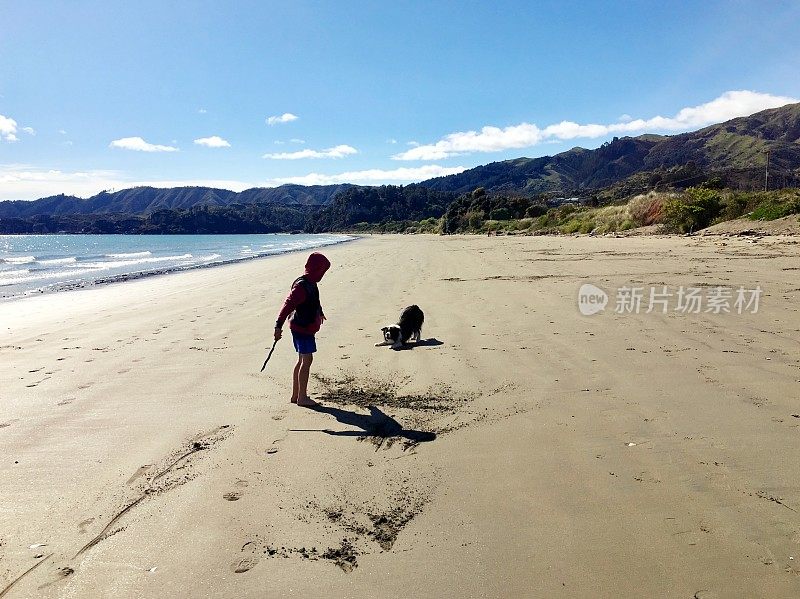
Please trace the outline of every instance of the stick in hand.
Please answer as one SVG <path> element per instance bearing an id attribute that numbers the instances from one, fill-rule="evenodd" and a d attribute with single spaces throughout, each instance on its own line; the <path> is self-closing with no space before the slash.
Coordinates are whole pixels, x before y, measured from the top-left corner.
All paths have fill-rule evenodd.
<path id="1" fill-rule="evenodd" d="M 266 366 L 272 355 L 277 343 L 278 339 L 276 338 L 268 355 L 261 368 L 261 372 L 263 372 Z"/>

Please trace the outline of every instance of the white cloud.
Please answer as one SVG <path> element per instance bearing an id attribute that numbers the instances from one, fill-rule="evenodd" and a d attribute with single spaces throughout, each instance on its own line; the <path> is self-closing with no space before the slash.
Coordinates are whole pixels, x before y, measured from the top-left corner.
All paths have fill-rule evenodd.
<path id="1" fill-rule="evenodd" d="M 413 147 L 416 147 L 420 145 L 420 143 L 414 140 L 413 140 L 406 142 L 406 145 Z"/>
<path id="2" fill-rule="evenodd" d="M 648 119 L 633 119 L 611 124 L 580 124 L 569 121 L 563 121 L 540 129 L 536 124 L 524 123 L 503 128 L 487 126 L 478 131 L 452 132 L 433 144 L 421 145 L 391 157 L 396 160 L 437 160 L 474 152 L 491 152 L 528 147 L 553 140 L 569 140 L 577 138 L 596 138 L 619 133 L 625 134 L 655 131 L 681 132 L 694 129 L 798 101 L 792 97 L 777 96 L 745 90 L 726 92 L 714 100 L 698 106 L 683 108 L 673 117 L 654 116 Z"/>
<path id="3" fill-rule="evenodd" d="M 22 127 L 21 130 L 28 134 L 32 136 L 35 136 L 36 134 L 35 130 L 31 127 Z"/>
<path id="4" fill-rule="evenodd" d="M 285 123 L 297 120 L 300 117 L 288 112 L 281 115 L 270 116 L 266 119 L 266 123 L 271 126 L 276 124 Z"/>
<path id="5" fill-rule="evenodd" d="M 62 135 L 66 135 L 67 133 L 67 131 L 63 129 L 59 129 L 58 133 Z"/>
<path id="6" fill-rule="evenodd" d="M 171 146 L 152 144 L 148 143 L 143 138 L 136 136 L 138 137 L 130 137 L 113 140 L 109 145 L 109 147 L 136 151 L 151 152 L 174 152 L 178 151 L 178 148 Z"/>
<path id="7" fill-rule="evenodd" d="M 194 140 L 194 144 L 200 145 L 211 148 L 215 148 L 230 147 L 231 145 L 228 141 L 218 136 L 210 136 L 212 137 L 200 138 Z"/>
<path id="8" fill-rule="evenodd" d="M 303 139 L 297 138 L 293 138 L 289 140 L 291 143 L 300 144 L 304 144 L 307 142 Z"/>
<path id="9" fill-rule="evenodd" d="M 264 158 L 278 160 L 293 160 L 311 158 L 342 158 L 346 156 L 358 153 L 358 150 L 348 145 L 339 145 L 334 147 L 321 150 L 304 149 L 295 152 L 273 153 L 268 153 L 261 156 Z"/>
<path id="10" fill-rule="evenodd" d="M 75 172 L 65 172 L 53 169 L 45 169 L 24 165 L 0 165 L 0 200 L 19 199 L 34 199 L 63 193 L 79 195 L 92 195 L 104 189 L 112 188 L 116 182 L 114 171 L 98 170 Z"/>
<path id="11" fill-rule="evenodd" d="M 0 140 L 12 142 L 19 140 L 16 136 L 17 128 L 17 122 L 11 118 L 0 114 Z"/>
<path id="12" fill-rule="evenodd" d="M 398 140 L 393 138 L 390 138 L 386 140 L 386 143 L 393 145 L 394 145 L 398 143 Z"/>
<path id="13" fill-rule="evenodd" d="M 326 185 L 331 184 L 346 183 L 407 182 L 417 182 L 431 178 L 461 173 L 467 168 L 462 166 L 450 167 L 444 167 L 437 165 L 426 165 L 421 167 L 409 168 L 405 167 L 390 170 L 374 169 L 347 172 L 331 175 L 312 173 L 303 176 L 276 178 L 269 182 L 275 184 Z"/>
<path id="14" fill-rule="evenodd" d="M 135 180 L 118 171 L 93 169 L 85 171 L 67 172 L 55 169 L 47 169 L 26 165 L 13 164 L 0 166 L 0 200 L 30 200 L 60 194 L 74 195 L 80 197 L 89 197 L 105 190 L 113 189 L 117 190 L 139 186 L 148 186 L 161 188 L 191 186 L 204 186 L 239 191 L 265 184 L 245 181 L 218 179 L 154 180 Z"/>
<path id="15" fill-rule="evenodd" d="M 200 108 L 197 110 L 198 114 L 206 114 L 207 112 L 207 110 L 203 108 Z"/>

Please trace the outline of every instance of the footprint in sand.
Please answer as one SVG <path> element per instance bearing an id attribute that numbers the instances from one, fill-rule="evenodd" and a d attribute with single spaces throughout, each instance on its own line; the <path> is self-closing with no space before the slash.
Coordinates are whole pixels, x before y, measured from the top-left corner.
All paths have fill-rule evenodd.
<path id="1" fill-rule="evenodd" d="M 257 565 L 258 561 L 257 557 L 246 557 L 231 565 L 234 573 L 243 573 L 248 571 Z"/>
<path id="2" fill-rule="evenodd" d="M 46 380 L 47 380 L 51 377 L 48 376 L 44 378 L 34 383 L 32 383 L 25 386 L 29 388 L 35 387 Z"/>
<path id="3" fill-rule="evenodd" d="M 55 578 L 51 581 L 43 584 L 38 587 L 38 590 L 42 590 L 57 583 L 62 580 L 74 574 L 74 570 L 71 567 L 65 566 L 55 570 L 54 574 Z"/>
<path id="4" fill-rule="evenodd" d="M 78 524 L 79 533 L 84 535 L 87 531 L 87 527 L 95 521 L 95 518 L 90 518 L 83 521 Z"/>
<path id="5" fill-rule="evenodd" d="M 279 445 L 283 440 L 283 438 L 279 439 L 277 439 L 273 441 L 271 445 L 264 451 L 268 455 L 272 455 L 276 454 L 279 450 Z"/>
<path id="6" fill-rule="evenodd" d="M 236 491 L 232 491 L 234 492 L 229 492 L 224 494 L 223 497 L 225 500 L 233 502 L 234 501 L 238 501 L 241 497 L 241 493 Z"/>
<path id="7" fill-rule="evenodd" d="M 69 397 L 57 402 L 57 405 L 61 406 L 65 405 L 68 405 L 74 401 L 76 399 L 73 397 Z"/>

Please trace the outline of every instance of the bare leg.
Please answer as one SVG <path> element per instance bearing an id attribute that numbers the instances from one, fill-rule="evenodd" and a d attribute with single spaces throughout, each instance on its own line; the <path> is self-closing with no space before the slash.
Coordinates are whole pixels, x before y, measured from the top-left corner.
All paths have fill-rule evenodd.
<path id="1" fill-rule="evenodd" d="M 313 354 L 299 354 L 297 381 L 298 386 L 297 405 L 305 407 L 311 407 L 319 405 L 308 397 L 307 388 L 310 370 L 311 365 L 313 361 Z"/>
<path id="2" fill-rule="evenodd" d="M 293 372 L 293 376 L 292 395 L 290 399 L 291 403 L 297 403 L 298 399 L 299 385 L 299 375 L 302 364 L 302 355 L 298 353 L 298 360 L 294 368 Z"/>

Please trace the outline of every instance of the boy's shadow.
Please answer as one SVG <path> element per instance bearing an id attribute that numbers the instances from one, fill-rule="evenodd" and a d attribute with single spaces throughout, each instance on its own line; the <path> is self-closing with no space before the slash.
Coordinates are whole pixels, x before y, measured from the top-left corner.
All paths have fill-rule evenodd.
<path id="1" fill-rule="evenodd" d="M 429 339 L 419 340 L 413 343 L 409 343 L 395 350 L 396 351 L 412 350 L 416 347 L 431 347 L 440 346 L 444 344 L 443 342 L 435 338 L 427 338 Z"/>
<path id="2" fill-rule="evenodd" d="M 396 438 L 403 438 L 412 443 L 430 442 L 436 439 L 436 434 L 432 432 L 404 429 L 400 423 L 374 406 L 369 406 L 370 414 L 364 414 L 322 405 L 311 408 L 315 411 L 329 414 L 335 417 L 339 423 L 357 427 L 362 430 L 336 431 L 325 429 L 320 431 L 332 436 L 355 437 L 362 437 L 367 436 L 381 439 Z"/>

